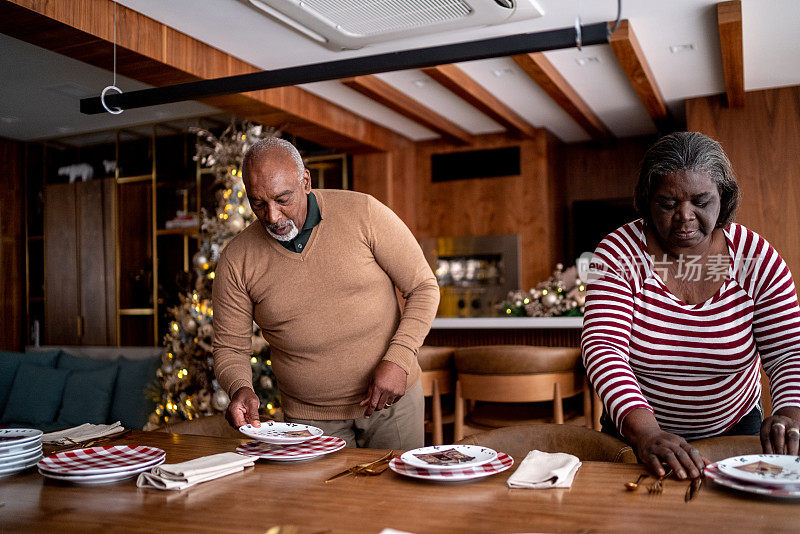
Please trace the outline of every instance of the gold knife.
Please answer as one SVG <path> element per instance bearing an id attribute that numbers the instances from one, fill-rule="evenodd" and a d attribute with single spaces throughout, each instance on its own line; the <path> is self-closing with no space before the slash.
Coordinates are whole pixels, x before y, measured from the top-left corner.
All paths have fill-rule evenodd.
<path id="1" fill-rule="evenodd" d="M 687 503 L 696 497 L 699 492 L 702 485 L 703 479 L 702 477 L 698 477 L 700 478 L 693 479 L 690 484 L 685 495 L 685 501 Z"/>

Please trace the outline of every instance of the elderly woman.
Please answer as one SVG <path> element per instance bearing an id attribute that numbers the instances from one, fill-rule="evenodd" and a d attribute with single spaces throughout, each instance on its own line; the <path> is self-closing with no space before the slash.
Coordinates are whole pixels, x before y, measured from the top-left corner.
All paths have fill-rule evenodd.
<path id="1" fill-rule="evenodd" d="M 679 132 L 661 138 L 645 154 L 635 192 L 635 206 L 642 218 L 617 229 L 600 243 L 592 260 L 581 345 L 588 375 L 608 411 L 604 431 L 618 432 L 634 447 L 641 461 L 658 475 L 663 475 L 665 463 L 680 477 L 699 477 L 705 461 L 689 441 L 713 436 L 760 433 L 763 451 L 797 455 L 800 438 L 800 310 L 792 276 L 783 259 L 763 237 L 732 221 L 739 202 L 739 190 L 729 161 L 720 144 L 699 132 Z M 769 375 L 774 414 L 761 422 L 760 365 Z"/>

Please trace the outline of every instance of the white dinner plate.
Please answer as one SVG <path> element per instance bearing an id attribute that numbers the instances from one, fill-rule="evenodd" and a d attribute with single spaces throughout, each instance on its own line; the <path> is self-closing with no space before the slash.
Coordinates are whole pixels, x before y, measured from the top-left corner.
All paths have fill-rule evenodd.
<path id="1" fill-rule="evenodd" d="M 401 458 L 395 458 L 390 462 L 389 466 L 391 470 L 398 474 L 414 478 L 438 482 L 457 482 L 490 476 L 504 471 L 508 469 L 513 465 L 514 461 L 512 457 L 505 453 L 499 452 L 494 460 L 478 466 L 463 467 L 459 469 L 445 470 L 430 470 L 408 465 L 403 462 Z"/>
<path id="2" fill-rule="evenodd" d="M 300 444 L 282 445 L 274 445 L 256 441 L 237 446 L 236 452 L 243 454 L 273 461 L 289 462 L 312 459 L 337 451 L 345 447 L 346 443 L 343 439 L 331 436 L 322 436 Z"/>
<path id="3" fill-rule="evenodd" d="M 13 447 L 31 442 L 39 441 L 43 433 L 42 431 L 37 429 L 15 428 L 9 428 L 7 429 L 0 429 L 0 451 L 3 451 Z"/>
<path id="4" fill-rule="evenodd" d="M 497 458 L 497 452 L 490 448 L 474 445 L 439 445 L 419 448 L 408 451 L 402 454 L 400 458 L 404 464 L 415 467 L 433 471 L 460 469 L 467 467 L 476 467 L 491 462 Z"/>
<path id="5" fill-rule="evenodd" d="M 721 473 L 713 463 L 705 468 L 705 474 L 707 478 L 720 485 L 729 488 L 749 493 L 773 497 L 784 498 L 800 498 L 800 485 L 787 486 L 767 486 L 759 484 L 754 484 L 732 479 Z"/>
<path id="6" fill-rule="evenodd" d="M 10 458 L 6 458 L 0 459 L 0 469 L 16 466 L 16 465 L 28 463 L 32 460 L 36 458 L 41 459 L 42 455 L 42 449 L 26 452 L 26 454 Z"/>
<path id="7" fill-rule="evenodd" d="M 239 427 L 239 431 L 249 437 L 266 443 L 282 445 L 296 444 L 305 442 L 323 435 L 323 430 L 317 427 L 302 424 L 278 422 L 263 422 L 260 427 L 255 427 L 249 424 Z"/>
<path id="8" fill-rule="evenodd" d="M 41 441 L 37 440 L 34 440 L 6 447 L 0 449 L 0 459 L 9 456 L 37 449 L 41 449 L 42 445 Z"/>
<path id="9" fill-rule="evenodd" d="M 17 464 L 13 466 L 4 466 L 0 467 L 0 478 L 8 476 L 36 466 L 37 462 L 41 459 L 41 455 L 40 455 L 21 463 Z"/>
<path id="10" fill-rule="evenodd" d="M 758 484 L 775 486 L 792 485 L 800 485 L 800 457 L 788 455 L 766 454 L 756 454 L 731 457 L 711 464 L 728 478 L 752 484 Z"/>
<path id="11" fill-rule="evenodd" d="M 3 465 L 7 463 L 13 462 L 22 458 L 28 458 L 36 455 L 41 454 L 42 448 L 40 443 L 34 443 L 34 446 L 10 453 L 2 455 L 0 455 L 0 465 Z"/>

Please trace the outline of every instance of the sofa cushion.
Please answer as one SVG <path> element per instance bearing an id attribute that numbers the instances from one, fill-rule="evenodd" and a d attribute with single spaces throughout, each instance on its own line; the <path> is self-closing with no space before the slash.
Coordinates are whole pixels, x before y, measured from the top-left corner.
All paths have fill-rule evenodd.
<path id="1" fill-rule="evenodd" d="M 117 367 L 116 361 L 112 360 L 96 359 L 76 356 L 66 352 L 62 352 L 56 366 L 57 368 L 78 371 L 90 371 Z"/>
<path id="2" fill-rule="evenodd" d="M 155 409 L 155 402 L 148 398 L 145 392 L 146 388 L 154 379 L 161 360 L 160 355 L 151 358 L 132 360 L 122 356 L 117 361 L 119 368 L 115 385 L 109 421 L 114 422 L 119 420 L 125 428 L 142 429 L 147 422 L 149 414 Z"/>
<path id="3" fill-rule="evenodd" d="M 36 424 L 41 423 L 52 423 L 56 418 L 61 402 L 66 381 L 70 371 L 66 370 L 39 366 L 24 363 L 19 365 L 2 418 L 2 422 L 15 422 Z"/>
<path id="4" fill-rule="evenodd" d="M 61 409 L 57 422 L 67 427 L 79 425 L 84 423 L 103 424 L 107 422 L 118 369 L 117 364 L 113 363 L 100 369 L 90 370 L 72 370 L 66 380 Z"/>
<path id="5" fill-rule="evenodd" d="M 4 411 L 18 367 L 23 362 L 44 367 L 54 367 L 59 355 L 59 350 L 42 352 L 28 354 L 22 353 L 0 351 L 0 415 Z"/>

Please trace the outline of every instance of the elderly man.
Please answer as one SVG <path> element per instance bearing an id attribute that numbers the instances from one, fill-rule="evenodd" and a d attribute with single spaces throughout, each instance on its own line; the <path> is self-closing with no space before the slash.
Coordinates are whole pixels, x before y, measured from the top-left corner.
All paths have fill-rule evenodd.
<path id="1" fill-rule="evenodd" d="M 308 424 L 322 428 L 326 434 L 341 437 L 351 446 L 392 449 L 408 449 L 423 446 L 423 402 L 417 353 L 428 332 L 438 305 L 439 293 L 436 280 L 411 232 L 391 210 L 367 194 L 335 190 L 311 190 L 310 175 L 297 151 L 288 141 L 269 137 L 253 145 L 244 158 L 243 177 L 250 205 L 261 224 L 252 224 L 228 244 L 219 258 L 213 290 L 214 316 L 214 362 L 217 379 L 232 399 L 225 416 L 235 428 L 247 423 L 258 426 L 258 399 L 252 388 L 250 363 L 251 329 L 254 319 L 271 345 L 271 359 L 287 421 Z M 406 301 L 401 313 L 394 287 L 400 291 Z"/>

